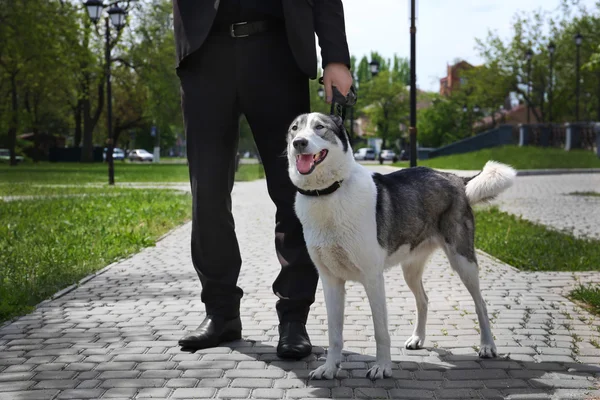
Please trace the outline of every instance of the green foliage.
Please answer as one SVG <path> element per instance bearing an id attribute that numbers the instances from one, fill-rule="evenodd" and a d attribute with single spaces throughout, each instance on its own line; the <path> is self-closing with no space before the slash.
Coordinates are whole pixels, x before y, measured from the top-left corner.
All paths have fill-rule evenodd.
<path id="1" fill-rule="evenodd" d="M 576 238 L 569 234 L 552 230 L 543 226 L 498 210 L 495 206 L 488 209 L 476 209 L 475 215 L 476 221 L 476 234 L 475 243 L 476 247 L 512 266 L 525 271 L 595 271 L 600 270 L 600 266 L 597 261 L 600 257 L 600 240 Z"/>
<path id="2" fill-rule="evenodd" d="M 81 3 L 61 0 L 12 0 L 0 8 L 0 142 L 12 146 L 17 135 L 28 132 L 59 134 L 73 139 L 76 146 L 104 145 L 107 137 L 105 101 L 106 81 L 104 18 L 94 27 Z M 179 82 L 175 72 L 175 49 L 172 22 L 172 3 L 168 0 L 152 0 L 130 4 L 128 24 L 120 33 L 112 27 L 110 44 L 112 63 L 113 132 L 120 146 L 128 144 L 130 132 L 136 132 L 140 143 L 148 142 L 152 148 L 153 139 L 149 138 L 150 126 L 156 125 L 161 136 L 161 148 L 174 145 L 176 135 L 183 133 L 180 102 Z M 17 100 L 13 107 L 13 96 Z"/>
<path id="3" fill-rule="evenodd" d="M 409 115 L 409 109 L 408 92 L 403 83 L 397 80 L 395 81 L 390 78 L 394 75 L 389 71 L 384 70 L 366 84 L 361 91 L 362 99 L 362 104 L 368 104 L 361 109 L 369 119 L 369 124 L 377 136 L 384 140 L 383 148 L 388 143 L 400 138 L 400 130 L 399 126 L 402 122 L 406 123 Z"/>
<path id="4" fill-rule="evenodd" d="M 478 51 L 485 61 L 485 68 L 480 71 L 482 85 L 487 81 L 485 88 L 490 95 L 483 98 L 491 101 L 496 95 L 508 89 L 516 93 L 522 102 L 530 104 L 537 121 L 549 122 L 550 56 L 547 45 L 552 41 L 556 46 L 553 65 L 554 79 L 552 101 L 552 122 L 565 122 L 574 120 L 575 102 L 576 50 L 574 35 L 579 32 L 583 34 L 584 40 L 580 48 L 581 64 L 588 67 L 580 69 L 582 82 L 580 119 L 600 118 L 596 111 L 600 112 L 600 108 L 597 88 L 600 84 L 600 65 L 593 63 L 593 54 L 598 48 L 597 44 L 600 37 L 600 3 L 596 3 L 590 11 L 582 4 L 577 5 L 569 1 L 563 1 L 560 12 L 557 17 L 552 17 L 539 10 L 528 15 L 516 14 L 513 23 L 513 36 L 506 43 L 497 34 L 489 32 L 487 38 L 478 40 Z M 530 47 L 534 53 L 531 63 L 531 77 L 532 89 L 531 96 L 527 98 L 527 81 L 528 65 L 524 54 Z M 491 80 L 485 76 L 490 75 Z"/>
<path id="5" fill-rule="evenodd" d="M 489 159 L 508 164 L 519 170 L 533 169 L 576 168 L 600 168 L 600 159 L 592 152 L 584 150 L 574 150 L 566 152 L 562 149 L 556 148 L 505 146 L 500 146 L 472 152 L 434 158 L 426 160 L 419 160 L 419 165 L 442 169 L 476 170 L 480 170 Z M 398 166 L 405 165 L 398 162 Z"/>
<path id="6" fill-rule="evenodd" d="M 457 103 L 439 96 L 433 100 L 433 105 L 420 111 L 417 118 L 418 140 L 419 144 L 424 147 L 439 147 L 453 142 L 464 136 L 464 131 L 462 128 L 462 121 L 463 117 L 462 112 Z"/>
<path id="7" fill-rule="evenodd" d="M 191 218 L 191 195 L 167 190 L 148 190 L 105 188 L 103 194 L 52 199 L 0 203 L 0 219 L 3 223 L 0 227 L 0 321 L 31 311 L 33 306 L 58 291 L 113 262 L 154 244 L 157 239 L 171 229 Z"/>

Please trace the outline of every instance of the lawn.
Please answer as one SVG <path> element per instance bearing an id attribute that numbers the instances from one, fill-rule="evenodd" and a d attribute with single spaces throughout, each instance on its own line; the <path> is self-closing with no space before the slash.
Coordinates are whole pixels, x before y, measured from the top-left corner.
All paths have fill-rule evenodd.
<path id="1" fill-rule="evenodd" d="M 106 183 L 108 179 L 107 165 L 99 163 L 90 164 L 76 163 L 45 163 L 35 164 L 23 164 L 15 167 L 11 167 L 5 164 L 0 165 L 0 182 L 7 183 L 66 184 L 99 183 Z M 132 182 L 189 182 L 188 166 L 184 164 L 139 164 L 115 162 L 115 183 Z M 262 165 L 241 164 L 236 175 L 236 181 L 245 181 L 257 179 L 264 177 Z"/>
<path id="2" fill-rule="evenodd" d="M 485 208 L 477 207 L 475 212 L 476 224 L 476 234 L 475 243 L 476 247 L 514 267 L 526 271 L 585 271 L 600 270 L 600 240 L 577 238 L 567 233 L 560 232 L 501 211 L 497 207 Z"/>
<path id="3" fill-rule="evenodd" d="M 191 195 L 182 192 L 164 189 L 141 190 L 133 189 L 105 188 L 103 196 L 96 194 L 85 196 L 13 201 L 0 204 L 0 315 L 0 321 L 29 312 L 36 304 L 69 285 L 119 259 L 140 251 L 144 247 L 152 246 L 160 236 L 191 218 Z"/>
<path id="4" fill-rule="evenodd" d="M 577 150 L 567 151 L 557 148 L 503 146 L 479 150 L 473 152 L 440 157 L 424 160 L 418 160 L 418 165 L 441 169 L 480 170 L 489 159 L 508 164 L 519 170 L 536 169 L 600 168 L 600 159 L 591 151 Z M 408 167 L 408 162 L 400 162 L 393 165 L 400 167 Z"/>

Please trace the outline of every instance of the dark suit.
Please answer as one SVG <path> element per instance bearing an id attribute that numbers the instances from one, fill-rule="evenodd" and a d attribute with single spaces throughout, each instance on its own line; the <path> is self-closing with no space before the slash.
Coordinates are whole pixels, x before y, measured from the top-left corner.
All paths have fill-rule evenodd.
<path id="1" fill-rule="evenodd" d="M 331 62 L 339 62 L 350 66 L 350 57 L 345 32 L 345 26 L 342 0 L 281 0 L 286 24 L 286 33 L 294 57 L 300 68 L 309 78 L 315 79 L 317 72 L 315 33 L 318 35 L 323 67 Z M 173 12 L 177 55 L 179 63 L 188 55 L 200 48 L 208 35 L 217 11 L 218 0 L 173 0 Z"/>
<path id="2" fill-rule="evenodd" d="M 222 0 L 218 12 L 214 0 L 173 0 L 175 33 L 178 61 L 177 73 L 181 81 L 182 105 L 187 143 L 187 153 L 193 198 L 193 214 L 191 247 L 193 263 L 202 284 L 201 300 L 205 303 L 207 313 L 235 317 L 239 312 L 239 303 L 243 293 L 237 284 L 241 261 L 231 208 L 231 194 L 235 172 L 235 158 L 239 134 L 239 119 L 243 113 L 249 122 L 265 171 L 269 194 L 276 206 L 275 249 L 282 269 L 273 284 L 273 290 L 278 297 L 277 308 L 280 321 L 306 321 L 309 309 L 314 300 L 318 276 L 306 249 L 301 225 L 293 209 L 295 190 L 288 177 L 286 158 L 281 156 L 286 146 L 285 136 L 290 123 L 298 114 L 310 111 L 308 79 L 316 77 L 317 64 L 314 32 L 318 33 L 324 65 L 331 62 L 350 64 L 345 34 L 342 4 L 340 0 L 313 0 L 282 0 L 280 10 L 286 26 L 279 31 L 257 33 L 245 38 L 232 38 L 228 34 L 211 32 L 211 26 L 268 17 L 268 12 L 240 6 L 247 0 Z"/>

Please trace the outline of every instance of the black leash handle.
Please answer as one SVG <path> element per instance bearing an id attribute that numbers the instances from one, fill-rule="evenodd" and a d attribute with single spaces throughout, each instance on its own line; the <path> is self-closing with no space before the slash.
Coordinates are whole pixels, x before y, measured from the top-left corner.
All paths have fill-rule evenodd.
<path id="1" fill-rule="evenodd" d="M 357 99 L 356 88 L 352 85 L 347 95 L 343 96 L 336 86 L 332 86 L 333 96 L 330 112 L 331 115 L 339 115 L 344 121 L 346 114 L 346 108 L 355 106 Z M 323 77 L 319 77 L 319 83 L 323 85 Z"/>

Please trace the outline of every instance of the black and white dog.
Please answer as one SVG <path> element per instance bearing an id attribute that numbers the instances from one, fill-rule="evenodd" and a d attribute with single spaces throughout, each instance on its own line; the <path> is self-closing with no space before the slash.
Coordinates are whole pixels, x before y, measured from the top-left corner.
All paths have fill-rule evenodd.
<path id="1" fill-rule="evenodd" d="M 422 348 L 425 338 L 428 300 L 422 281 L 426 261 L 435 248 L 442 248 L 474 300 L 481 333 L 479 356 L 483 358 L 495 357 L 497 353 L 491 330 L 485 303 L 480 292 L 478 268 L 474 246 L 474 220 L 471 205 L 494 198 L 513 183 L 517 172 L 507 165 L 489 161 L 480 173 L 470 179 L 421 167 L 401 170 L 387 174 L 374 173 L 356 162 L 341 118 L 317 113 L 299 115 L 289 127 L 287 152 L 290 178 L 298 190 L 294 208 L 302 224 L 309 253 L 319 272 L 322 281 L 328 318 L 329 345 L 326 362 L 310 374 L 311 379 L 334 379 L 342 359 L 345 294 L 345 280 L 357 281 L 363 284 L 370 303 L 376 342 L 376 363 L 366 374 L 371 379 L 390 377 L 392 372 L 384 280 L 384 271 L 401 263 L 405 280 L 415 297 L 417 323 L 412 335 L 405 343 L 406 349 Z"/>

